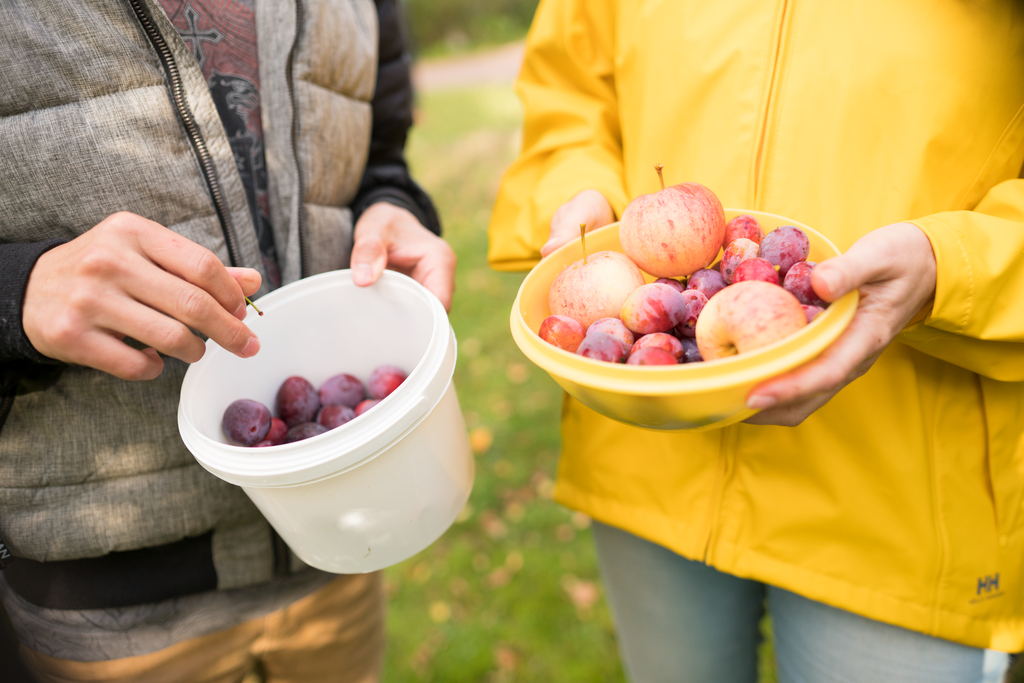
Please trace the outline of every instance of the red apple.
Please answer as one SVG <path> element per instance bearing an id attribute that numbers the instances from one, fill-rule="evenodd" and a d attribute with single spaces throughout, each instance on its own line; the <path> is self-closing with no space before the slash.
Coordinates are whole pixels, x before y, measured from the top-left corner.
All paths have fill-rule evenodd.
<path id="1" fill-rule="evenodd" d="M 757 280 L 752 280 L 734 284 L 724 289 L 708 301 L 697 322 L 696 339 L 699 350 L 704 360 L 712 360 L 751 351 L 775 342 L 806 326 L 807 320 L 800 303 L 793 295 L 781 287 Z"/>
<path id="2" fill-rule="evenodd" d="M 584 338 L 586 330 L 575 320 L 566 316 L 553 315 L 547 317 L 541 324 L 538 334 L 543 340 L 561 349 L 574 353 Z"/>
<path id="3" fill-rule="evenodd" d="M 577 321 L 585 329 L 598 319 L 606 317 L 618 317 L 622 304 L 632 291 L 644 284 L 643 273 L 626 255 L 612 251 L 602 251 L 589 256 L 584 264 L 583 258 L 567 266 L 555 279 L 549 291 L 549 308 L 551 314 L 567 316 Z"/>
<path id="4" fill-rule="evenodd" d="M 724 239 L 726 223 L 722 204 L 714 193 L 703 185 L 688 182 L 668 187 L 654 193 L 638 196 L 627 205 L 620 220 L 619 237 L 623 251 L 641 268 L 655 277 L 673 278 L 688 275 L 709 265 L 716 257 Z"/>

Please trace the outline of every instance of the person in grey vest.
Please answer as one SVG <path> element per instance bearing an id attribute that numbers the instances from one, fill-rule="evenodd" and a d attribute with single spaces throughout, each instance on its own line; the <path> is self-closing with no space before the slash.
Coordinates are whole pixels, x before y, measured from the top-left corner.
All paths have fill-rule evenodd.
<path id="1" fill-rule="evenodd" d="M 402 155 L 413 108 L 409 63 L 396 0 L 5 0 L 0 6 L 0 298 L 0 538 L 15 559 L 0 572 L 0 596 L 21 642 L 23 657 L 41 681 L 237 681 L 256 668 L 267 681 L 379 681 L 383 649 L 383 603 L 380 574 L 338 577 L 307 567 L 291 553 L 240 489 L 216 479 L 197 464 L 176 434 L 176 407 L 183 373 L 206 348 L 194 329 L 242 358 L 259 353 L 259 341 L 244 324 L 245 298 L 311 275 L 350 266 L 357 284 L 370 285 L 386 266 L 410 274 L 450 306 L 455 262 L 430 199 L 411 178 Z"/>

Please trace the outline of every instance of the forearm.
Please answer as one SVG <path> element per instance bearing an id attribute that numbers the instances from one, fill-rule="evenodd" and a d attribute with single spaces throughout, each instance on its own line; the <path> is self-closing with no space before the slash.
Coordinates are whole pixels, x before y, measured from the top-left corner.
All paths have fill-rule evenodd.
<path id="1" fill-rule="evenodd" d="M 501 270 L 527 270 L 540 259 L 542 247 L 548 242 L 554 215 L 562 205 L 588 188 L 601 195 L 611 209 L 612 218 L 620 214 L 629 201 L 622 169 L 623 159 L 614 63 L 614 4 L 600 0 L 566 0 L 541 4 L 528 37 L 523 65 L 515 87 L 524 108 L 523 142 L 520 156 L 504 174 L 490 222 L 488 259 L 493 268 Z"/>
<path id="2" fill-rule="evenodd" d="M 975 339 L 1024 343 L 1024 205 L 1018 207 L 1017 202 L 1024 202 L 1024 181 L 1013 181 L 996 187 L 974 211 L 945 212 L 914 221 L 928 236 L 936 256 L 938 268 L 935 302 L 925 322 L 929 327 Z"/>

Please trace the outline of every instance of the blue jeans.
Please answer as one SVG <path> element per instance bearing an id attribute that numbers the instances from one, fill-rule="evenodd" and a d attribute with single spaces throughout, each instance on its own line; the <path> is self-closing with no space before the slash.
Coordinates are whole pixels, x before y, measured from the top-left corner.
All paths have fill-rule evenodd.
<path id="1" fill-rule="evenodd" d="M 1000 683 L 1008 667 L 1010 658 L 1004 653 L 970 647 L 878 622 L 819 603 L 782 589 L 724 574 L 702 563 L 688 560 L 665 548 L 618 529 L 595 522 L 593 532 L 603 578 L 616 624 L 619 647 L 628 676 L 633 683 L 755 683 L 757 679 L 757 647 L 760 641 L 759 623 L 768 602 L 772 620 L 777 678 L 782 683 Z"/>

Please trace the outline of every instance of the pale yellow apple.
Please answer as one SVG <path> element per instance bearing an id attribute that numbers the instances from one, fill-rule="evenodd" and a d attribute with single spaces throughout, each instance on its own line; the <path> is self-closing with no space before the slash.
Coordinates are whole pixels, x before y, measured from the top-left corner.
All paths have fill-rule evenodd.
<path id="1" fill-rule="evenodd" d="M 696 323 L 696 341 L 704 361 L 745 353 L 773 343 L 806 326 L 807 320 L 800 303 L 791 293 L 779 286 L 764 281 L 750 280 L 728 285 L 708 301 Z"/>
<path id="2" fill-rule="evenodd" d="M 622 304 L 632 291 L 644 284 L 643 273 L 626 255 L 614 251 L 602 251 L 589 256 L 586 264 L 582 259 L 567 266 L 555 279 L 549 291 L 550 314 L 567 316 L 577 321 L 586 329 L 596 320 L 607 317 L 618 317 Z"/>

